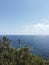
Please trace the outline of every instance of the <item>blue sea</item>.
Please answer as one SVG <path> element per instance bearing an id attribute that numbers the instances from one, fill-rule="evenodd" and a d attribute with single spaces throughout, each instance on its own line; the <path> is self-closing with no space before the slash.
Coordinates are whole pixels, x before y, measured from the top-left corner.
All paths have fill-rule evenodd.
<path id="1" fill-rule="evenodd" d="M 49 36 L 43 36 L 31 35 L 6 35 L 6 36 L 10 41 L 11 39 L 11 44 L 9 45 L 11 45 L 16 48 L 17 48 L 18 43 L 18 39 L 22 40 L 21 41 L 22 46 L 26 45 L 24 44 L 28 44 L 28 45 L 31 50 L 29 51 L 34 54 L 32 55 L 36 55 L 41 57 L 45 59 L 49 58 Z M 3 39 L 1 38 L 5 35 L 0 35 L 0 39 Z"/>

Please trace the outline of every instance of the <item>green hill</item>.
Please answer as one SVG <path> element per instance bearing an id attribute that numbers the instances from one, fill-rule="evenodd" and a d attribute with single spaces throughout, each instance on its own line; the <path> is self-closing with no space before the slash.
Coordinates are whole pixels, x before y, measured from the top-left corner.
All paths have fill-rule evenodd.
<path id="1" fill-rule="evenodd" d="M 0 65 L 49 65 L 49 61 L 47 59 L 47 61 L 37 56 L 34 56 L 30 51 L 29 47 L 26 45 L 25 44 L 24 48 L 21 48 L 20 40 L 18 40 L 18 48 L 14 48 L 10 46 L 10 42 L 6 37 L 2 37 L 4 38 L 0 40 Z"/>

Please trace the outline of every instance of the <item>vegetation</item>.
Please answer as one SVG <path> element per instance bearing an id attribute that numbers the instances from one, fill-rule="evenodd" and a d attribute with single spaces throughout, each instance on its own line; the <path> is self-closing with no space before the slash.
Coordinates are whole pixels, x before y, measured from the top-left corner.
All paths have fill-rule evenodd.
<path id="1" fill-rule="evenodd" d="M 49 65 L 49 61 L 43 60 L 42 58 L 35 56 L 32 54 L 31 54 L 29 49 L 27 45 L 25 45 L 23 49 L 21 46 L 20 40 L 18 40 L 18 48 L 16 48 L 10 47 L 10 41 L 5 37 L 4 36 L 2 40 L 0 40 L 0 65 Z"/>

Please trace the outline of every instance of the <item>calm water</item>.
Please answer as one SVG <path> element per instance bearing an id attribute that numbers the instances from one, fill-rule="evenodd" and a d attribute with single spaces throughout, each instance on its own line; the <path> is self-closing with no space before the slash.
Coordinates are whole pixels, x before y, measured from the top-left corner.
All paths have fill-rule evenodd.
<path id="1" fill-rule="evenodd" d="M 41 57 L 45 58 L 49 58 L 49 36 L 37 36 L 25 35 L 6 35 L 6 36 L 10 41 L 11 39 L 11 45 L 16 48 L 17 46 L 17 40 L 20 39 L 23 47 L 25 43 L 26 45 L 26 42 L 31 49 L 31 52 L 35 55 L 41 56 Z M 0 35 L 0 40 L 3 36 L 4 35 Z"/>

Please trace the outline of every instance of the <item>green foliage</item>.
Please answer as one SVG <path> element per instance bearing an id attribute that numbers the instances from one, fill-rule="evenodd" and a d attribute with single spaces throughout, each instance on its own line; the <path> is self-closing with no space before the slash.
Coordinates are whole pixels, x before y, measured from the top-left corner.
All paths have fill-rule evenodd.
<path id="1" fill-rule="evenodd" d="M 23 48 L 20 47 L 21 43 L 20 45 L 20 41 L 19 39 L 18 48 L 16 48 L 10 47 L 10 43 L 9 45 L 10 41 L 5 37 L 4 36 L 2 40 L 0 40 L 0 65 L 49 65 L 49 63 L 45 60 L 42 59 L 42 58 L 35 56 L 31 54 L 27 45 L 23 46 L 25 47 Z"/>

